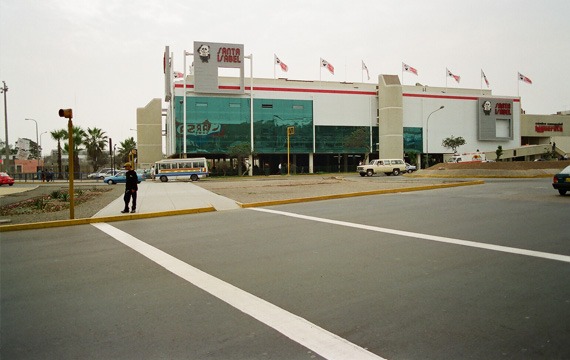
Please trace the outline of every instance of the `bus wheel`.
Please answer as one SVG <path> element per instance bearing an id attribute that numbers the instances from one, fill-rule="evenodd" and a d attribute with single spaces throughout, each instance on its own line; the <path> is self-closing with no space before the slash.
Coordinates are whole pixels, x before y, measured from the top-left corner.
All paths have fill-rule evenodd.
<path id="1" fill-rule="evenodd" d="M 161 176 L 160 177 L 160 181 L 163 182 L 167 182 L 168 180 L 167 176 L 163 176 L 165 175 Z"/>
<path id="2" fill-rule="evenodd" d="M 190 178 L 192 182 L 193 181 L 197 181 L 198 180 L 198 176 L 196 174 L 192 174 Z"/>

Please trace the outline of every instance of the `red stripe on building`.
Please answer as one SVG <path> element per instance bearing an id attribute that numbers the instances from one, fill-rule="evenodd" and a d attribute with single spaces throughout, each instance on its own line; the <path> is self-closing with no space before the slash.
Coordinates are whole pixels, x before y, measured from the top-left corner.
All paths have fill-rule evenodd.
<path id="1" fill-rule="evenodd" d="M 343 95 L 363 95 L 376 96 L 378 92 L 372 91 L 354 90 L 345 90 L 323 89 L 288 88 L 266 87 L 260 87 L 254 86 L 254 91 L 261 91 L 288 92 L 311 93 L 345 94 Z M 219 90 L 239 90 L 239 86 L 219 86 Z M 178 84 L 174 84 L 175 88 L 183 88 L 183 84 Z M 195 86 L 187 83 L 186 87 L 191 89 Z M 246 90 L 250 90 L 250 86 L 245 86 L 244 89 Z"/>
<path id="2" fill-rule="evenodd" d="M 469 100 L 476 101 L 481 97 L 467 96 L 460 96 L 448 95 L 426 94 L 421 94 L 403 93 L 403 97 L 411 97 L 424 98 L 441 99 L 462 100 Z M 508 98 L 514 102 L 520 102 L 520 98 Z"/>

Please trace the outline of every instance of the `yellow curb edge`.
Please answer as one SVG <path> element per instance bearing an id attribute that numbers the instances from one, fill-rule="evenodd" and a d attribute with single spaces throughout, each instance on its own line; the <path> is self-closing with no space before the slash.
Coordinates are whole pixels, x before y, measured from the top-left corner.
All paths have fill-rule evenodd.
<path id="1" fill-rule="evenodd" d="M 178 215 L 194 214 L 198 213 L 213 212 L 217 210 L 211 206 L 209 207 L 189 209 L 172 210 L 159 212 L 141 213 L 99 217 L 51 221 L 34 223 L 30 223 L 7 225 L 0 226 L 0 232 L 17 231 L 24 230 L 49 228 L 88 224 L 106 222 L 111 222 L 133 220 Z"/>
<path id="2" fill-rule="evenodd" d="M 455 183 L 427 185 L 413 187 L 389 189 L 365 191 L 360 192 L 339 194 L 310 197 L 299 198 L 280 200 L 267 201 L 247 203 L 236 203 L 242 208 L 260 207 L 296 203 L 316 201 L 362 196 L 373 195 L 408 192 L 428 190 L 463 186 L 480 185 L 486 183 L 482 180 L 475 180 L 473 181 L 459 182 Z"/>

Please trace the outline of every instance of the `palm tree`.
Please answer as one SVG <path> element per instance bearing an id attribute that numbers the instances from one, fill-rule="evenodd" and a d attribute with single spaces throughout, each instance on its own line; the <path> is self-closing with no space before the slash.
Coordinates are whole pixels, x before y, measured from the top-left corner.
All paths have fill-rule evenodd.
<path id="1" fill-rule="evenodd" d="M 81 127 L 77 127 L 73 126 L 73 145 L 74 159 L 68 161 L 73 161 L 74 169 L 74 179 L 80 178 L 80 171 L 79 152 L 85 149 L 80 148 L 83 144 L 83 139 L 86 133 Z M 69 144 L 65 144 L 65 152 L 69 153 Z M 69 135 L 67 130 L 65 130 L 65 135 L 67 139 Z"/>
<path id="2" fill-rule="evenodd" d="M 83 138 L 83 141 L 86 148 L 88 157 L 93 167 L 93 171 L 97 171 L 98 168 L 105 164 L 107 159 L 104 155 L 104 151 L 106 147 L 108 138 L 105 134 L 105 132 L 98 128 L 94 127 L 95 128 L 88 128 Z"/>
<path id="3" fill-rule="evenodd" d="M 120 146 L 118 150 L 118 154 L 120 161 L 124 162 L 129 161 L 129 154 L 130 154 L 132 150 L 136 149 L 136 143 L 133 137 L 130 137 L 121 142 L 119 146 Z"/>
<path id="4" fill-rule="evenodd" d="M 52 137 L 52 139 L 57 141 L 57 149 L 58 155 L 57 159 L 58 165 L 58 179 L 63 179 L 62 160 L 62 153 L 61 140 L 66 139 L 67 137 L 67 132 L 63 129 L 59 130 L 55 130 L 50 133 Z"/>

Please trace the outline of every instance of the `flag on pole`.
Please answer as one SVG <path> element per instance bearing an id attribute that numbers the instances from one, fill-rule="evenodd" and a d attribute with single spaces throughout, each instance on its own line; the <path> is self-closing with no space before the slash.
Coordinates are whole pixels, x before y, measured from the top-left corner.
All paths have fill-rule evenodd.
<path id="1" fill-rule="evenodd" d="M 174 72 L 174 78 L 183 78 L 184 75 L 182 74 L 184 73 L 178 72 Z"/>
<path id="2" fill-rule="evenodd" d="M 370 80 L 369 72 L 368 69 L 363 60 L 362 61 L 362 70 L 365 71 L 366 71 L 368 81 L 369 80 Z"/>
<path id="3" fill-rule="evenodd" d="M 523 75 L 522 75 L 519 71 L 518 76 L 519 81 L 522 81 L 529 84 L 533 84 L 532 83 L 531 79 Z"/>
<path id="4" fill-rule="evenodd" d="M 321 67 L 325 67 L 330 73 L 334 75 L 334 66 L 327 61 L 321 58 Z"/>
<path id="5" fill-rule="evenodd" d="M 488 80 L 483 70 L 481 68 L 481 76 L 485 82 L 487 86 L 488 88 L 489 86 L 490 85 Z"/>
<path id="6" fill-rule="evenodd" d="M 288 70 L 288 66 L 284 63 L 274 54 L 274 64 L 276 65 L 280 65 L 281 68 L 283 72 L 287 72 Z"/>
<path id="7" fill-rule="evenodd" d="M 460 81 L 460 76 L 456 75 L 453 74 L 450 70 L 446 68 L 448 78 L 449 77 L 453 77 L 458 84 Z"/>
<path id="8" fill-rule="evenodd" d="M 402 70 L 408 72 L 410 72 L 416 75 L 418 75 L 417 69 L 414 68 L 402 62 Z"/>

